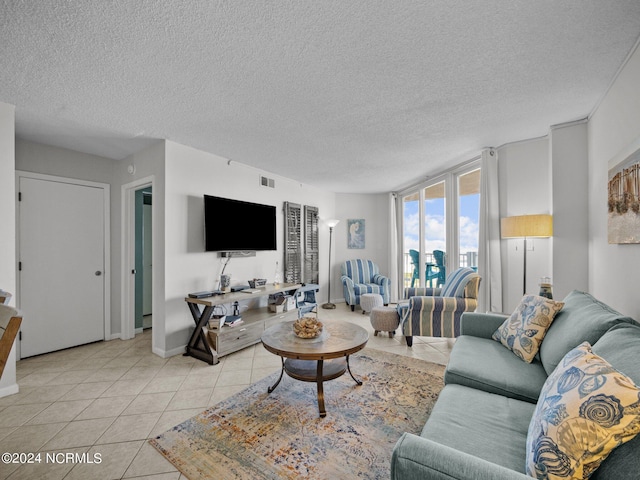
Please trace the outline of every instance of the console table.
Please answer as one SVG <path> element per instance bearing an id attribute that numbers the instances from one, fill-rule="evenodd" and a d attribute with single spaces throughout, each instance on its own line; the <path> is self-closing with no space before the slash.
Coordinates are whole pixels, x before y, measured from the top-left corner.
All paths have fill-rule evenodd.
<path id="1" fill-rule="evenodd" d="M 269 311 L 268 307 L 253 308 L 242 313 L 243 324 L 232 327 L 222 327 L 213 332 L 213 343 L 208 337 L 208 322 L 212 315 L 215 306 L 220 305 L 244 302 L 279 293 L 293 293 L 302 285 L 294 283 L 282 283 L 277 287 L 271 284 L 259 288 L 260 292 L 254 293 L 234 292 L 201 298 L 185 298 L 196 326 L 187 345 L 185 354 L 204 361 L 212 365 L 219 363 L 219 357 L 236 351 L 259 342 L 264 331 L 267 327 L 288 317 L 291 312 L 274 313 Z"/>

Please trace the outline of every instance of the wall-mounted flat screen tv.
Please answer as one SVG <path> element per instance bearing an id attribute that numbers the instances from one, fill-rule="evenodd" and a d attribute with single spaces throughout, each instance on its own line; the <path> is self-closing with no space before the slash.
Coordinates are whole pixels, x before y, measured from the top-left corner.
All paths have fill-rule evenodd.
<path id="1" fill-rule="evenodd" d="M 260 251 L 277 250 L 276 237 L 276 207 L 274 206 L 229 199 L 204 194 L 204 215 L 205 251 Z"/>

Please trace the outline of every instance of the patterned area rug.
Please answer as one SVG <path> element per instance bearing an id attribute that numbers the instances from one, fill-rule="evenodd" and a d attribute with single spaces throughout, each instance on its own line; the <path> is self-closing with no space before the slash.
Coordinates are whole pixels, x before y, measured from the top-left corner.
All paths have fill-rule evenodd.
<path id="1" fill-rule="evenodd" d="M 366 348 L 350 358 L 351 371 L 364 382 L 358 387 L 348 373 L 324 384 L 327 417 L 321 419 L 318 413 L 316 384 L 294 380 L 286 375 L 273 393 L 267 394 L 267 387 L 274 383 L 279 374 L 274 374 L 149 441 L 190 480 L 215 478 L 220 479 L 287 479 L 302 478 L 313 479 L 346 478 L 385 479 L 390 478 L 390 460 L 393 446 L 404 431 L 419 434 L 443 385 L 443 366 L 415 359 Z"/>

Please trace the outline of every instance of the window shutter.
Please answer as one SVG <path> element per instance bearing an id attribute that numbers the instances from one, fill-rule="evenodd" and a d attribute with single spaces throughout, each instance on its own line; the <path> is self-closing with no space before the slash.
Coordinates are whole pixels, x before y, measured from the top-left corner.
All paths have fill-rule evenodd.
<path id="1" fill-rule="evenodd" d="M 305 239 L 304 248 L 304 281 L 308 283 L 319 283 L 319 241 L 318 224 L 319 220 L 317 207 L 304 206 L 305 224 L 305 230 L 304 235 Z"/>
<path id="2" fill-rule="evenodd" d="M 301 260 L 302 256 L 301 247 L 301 205 L 288 202 L 284 202 L 285 230 L 284 272 L 284 281 L 288 283 L 300 283 L 302 280 L 302 271 Z"/>

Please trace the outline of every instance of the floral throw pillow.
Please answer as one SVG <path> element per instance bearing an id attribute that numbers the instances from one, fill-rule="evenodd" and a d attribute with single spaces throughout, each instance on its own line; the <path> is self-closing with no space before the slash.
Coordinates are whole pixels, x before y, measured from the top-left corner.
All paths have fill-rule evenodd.
<path id="1" fill-rule="evenodd" d="M 564 304 L 544 297 L 529 295 L 523 297 L 520 304 L 509 318 L 493 333 L 492 338 L 500 342 L 527 363 L 531 363 L 538 351 L 541 343 L 556 314 L 563 308 Z"/>
<path id="2" fill-rule="evenodd" d="M 634 438 L 640 431 L 640 388 L 628 377 L 615 369 L 605 360 L 592 352 L 590 344 L 585 342 L 566 355 L 544 384 L 528 430 L 526 446 L 526 473 L 535 478 L 548 480 L 587 479 L 616 447 Z"/>

